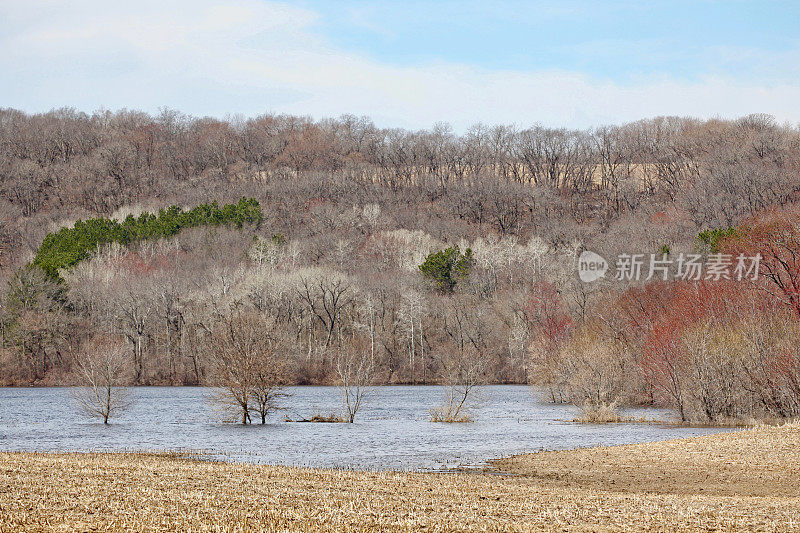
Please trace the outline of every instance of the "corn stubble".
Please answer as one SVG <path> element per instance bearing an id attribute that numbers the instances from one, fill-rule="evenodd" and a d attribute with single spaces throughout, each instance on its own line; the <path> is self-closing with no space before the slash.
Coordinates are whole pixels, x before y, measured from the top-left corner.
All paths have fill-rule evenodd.
<path id="1" fill-rule="evenodd" d="M 658 443 L 529 455 L 495 463 L 495 467 L 514 475 L 502 476 L 485 473 L 436 474 L 326 470 L 201 461 L 174 454 L 64 454 L 0 453 L 0 531 L 144 531 L 377 531 L 469 531 L 586 530 L 599 531 L 664 530 L 789 530 L 800 525 L 800 424 L 779 427 L 762 427 L 749 431 Z M 708 481 L 696 475 L 689 472 L 706 472 Z"/>

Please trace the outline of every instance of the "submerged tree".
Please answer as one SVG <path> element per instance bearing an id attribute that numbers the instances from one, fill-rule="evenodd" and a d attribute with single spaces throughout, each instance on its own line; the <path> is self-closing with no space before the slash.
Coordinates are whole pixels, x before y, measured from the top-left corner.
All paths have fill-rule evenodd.
<path id="1" fill-rule="evenodd" d="M 260 355 L 253 366 L 253 382 L 251 391 L 253 407 L 251 411 L 257 414 L 262 424 L 266 424 L 266 420 L 269 414 L 280 408 L 279 400 L 288 396 L 284 388 L 287 378 L 287 371 L 285 360 L 280 357 L 282 343 L 275 336 L 268 333 Z"/>
<path id="2" fill-rule="evenodd" d="M 472 422 L 471 418 L 467 413 L 468 403 L 474 388 L 485 382 L 487 367 L 485 360 L 476 352 L 472 350 L 467 350 L 462 353 L 450 353 L 441 359 L 441 366 L 442 380 L 447 386 L 447 394 L 445 404 L 432 410 L 431 422 Z"/>
<path id="3" fill-rule="evenodd" d="M 442 315 L 443 327 L 449 339 L 439 354 L 440 379 L 448 388 L 446 404 L 432 411 L 432 422 L 468 422 L 472 420 L 465 412 L 471 394 L 475 387 L 485 382 L 488 368 L 487 355 L 487 333 L 482 313 L 469 298 L 454 302 Z"/>
<path id="4" fill-rule="evenodd" d="M 342 393 L 347 422 L 353 423 L 356 415 L 362 405 L 364 398 L 368 393 L 373 382 L 374 376 L 374 366 L 368 350 L 361 350 L 357 347 L 349 348 L 341 349 L 336 359 L 336 371 Z"/>
<path id="5" fill-rule="evenodd" d="M 282 387 L 285 383 L 284 366 L 278 355 L 280 345 L 269 322 L 261 315 L 253 311 L 234 310 L 229 316 L 222 318 L 211 332 L 209 342 L 211 369 L 211 384 L 217 388 L 214 398 L 218 403 L 237 412 L 243 425 L 251 423 L 251 413 L 257 413 L 264 424 L 269 413 L 277 407 L 277 399 L 283 396 Z"/>
<path id="6" fill-rule="evenodd" d="M 123 411 L 132 405 L 128 390 L 125 386 L 130 380 L 130 362 L 124 344 L 119 340 L 99 337 L 91 340 L 75 361 L 75 370 L 77 379 L 82 386 L 74 390 L 74 396 L 80 408 L 89 416 L 102 418 L 105 425 L 111 417 Z"/>

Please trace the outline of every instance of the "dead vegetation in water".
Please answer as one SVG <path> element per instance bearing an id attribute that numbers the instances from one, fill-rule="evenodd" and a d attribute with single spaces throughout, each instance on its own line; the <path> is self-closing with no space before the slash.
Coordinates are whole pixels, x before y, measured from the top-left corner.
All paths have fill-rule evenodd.
<path id="1" fill-rule="evenodd" d="M 348 421 L 343 417 L 334 413 L 327 414 L 327 415 L 316 413 L 309 418 L 301 417 L 296 419 L 292 419 L 287 416 L 283 419 L 287 422 L 310 423 L 345 423 Z"/>
<path id="2" fill-rule="evenodd" d="M 659 443 L 528 455 L 495 462 L 495 466 L 518 475 L 436 474 L 326 470 L 194 461 L 168 455 L 0 453 L 0 530 L 68 531 L 75 530 L 112 531 L 377 531 L 472 531 L 570 530 L 575 531 L 714 530 L 788 530 L 800 523 L 800 428 L 797 424 Z"/>
<path id="3" fill-rule="evenodd" d="M 430 421 L 436 423 L 471 423 L 475 420 L 467 413 L 463 412 L 453 412 L 453 409 L 446 407 L 442 407 L 438 408 L 430 409 Z"/>

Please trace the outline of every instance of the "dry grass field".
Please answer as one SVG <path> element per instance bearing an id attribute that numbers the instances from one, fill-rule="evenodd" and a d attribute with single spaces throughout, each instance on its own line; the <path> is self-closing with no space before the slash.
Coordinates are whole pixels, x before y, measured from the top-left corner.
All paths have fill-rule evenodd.
<path id="1" fill-rule="evenodd" d="M 0 453 L 0 531 L 374 531 L 546 530 L 567 531 L 698 530 L 709 531 L 779 531 L 800 529 L 800 424 L 658 443 L 527 455 L 495 462 L 492 467 L 513 475 L 490 473 L 436 474 L 353 472 L 206 462 L 171 456 L 131 454 L 56 454 Z"/>

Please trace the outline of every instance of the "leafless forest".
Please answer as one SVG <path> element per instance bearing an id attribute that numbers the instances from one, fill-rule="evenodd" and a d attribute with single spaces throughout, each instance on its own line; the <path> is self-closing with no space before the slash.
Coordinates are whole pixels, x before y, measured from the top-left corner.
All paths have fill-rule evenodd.
<path id="1" fill-rule="evenodd" d="M 166 110 L 155 116 L 135 111 L 80 113 L 67 108 L 35 116 L 7 108 L 0 111 L 0 255 L 3 286 L 0 382 L 11 385 L 72 383 L 80 373 L 82 356 L 101 342 L 122 347 L 129 357 L 124 379 L 135 384 L 213 384 L 235 388 L 264 370 L 261 388 L 269 396 L 269 383 L 331 383 L 344 381 L 342 367 L 368 369 L 372 383 L 447 383 L 465 388 L 481 382 L 534 383 L 544 386 L 554 400 L 599 405 L 654 403 L 674 406 L 684 418 L 722 419 L 753 415 L 783 417 L 800 414 L 800 361 L 795 343 L 799 330 L 798 267 L 793 258 L 800 249 L 797 208 L 800 162 L 800 130 L 759 114 L 730 121 L 664 117 L 586 131 L 477 125 L 460 135 L 443 124 L 424 131 L 376 128 L 368 118 L 349 116 L 319 121 L 304 117 L 267 115 L 223 121 Z M 90 217 L 123 217 L 173 206 L 236 202 L 243 197 L 257 199 L 264 217 L 259 225 L 186 229 L 171 239 L 103 247 L 55 280 L 28 266 L 46 234 Z M 760 251 L 770 275 L 753 284 L 652 282 L 621 287 L 609 282 L 581 283 L 575 275 L 575 257 L 586 248 L 612 258 L 621 252 L 653 253 L 712 252 L 698 237 L 701 231 L 736 228 L 740 237 L 719 243 L 720 249 Z M 446 287 L 433 285 L 418 268 L 432 253 L 455 246 L 472 252 L 469 269 Z"/>

